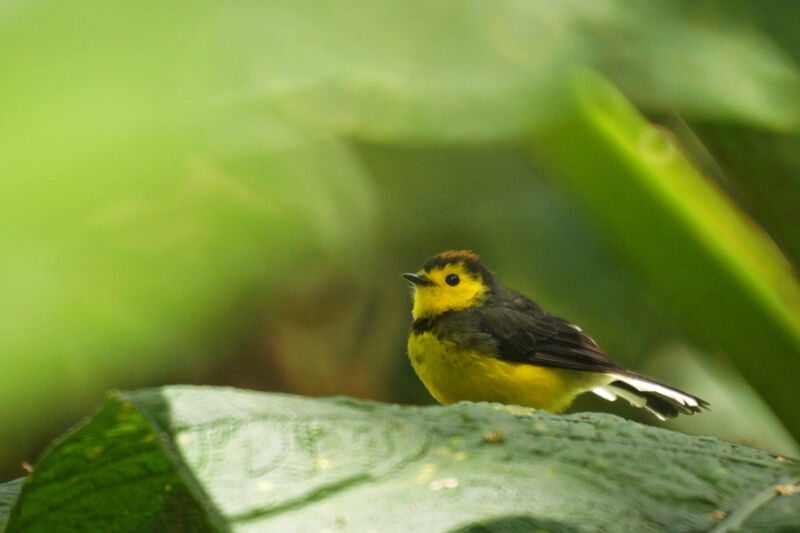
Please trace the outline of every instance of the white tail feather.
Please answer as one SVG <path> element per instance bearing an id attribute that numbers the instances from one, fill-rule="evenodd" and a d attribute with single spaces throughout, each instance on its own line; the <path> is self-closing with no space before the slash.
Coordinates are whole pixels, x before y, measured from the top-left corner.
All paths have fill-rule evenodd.
<path id="1" fill-rule="evenodd" d="M 634 394 L 631 391 L 616 387 L 613 385 L 608 385 L 607 388 L 611 390 L 615 395 L 624 399 L 635 407 L 644 408 L 653 414 L 662 421 L 667 420 L 662 414 L 648 406 L 646 398 Z"/>
<path id="2" fill-rule="evenodd" d="M 671 399 L 682 405 L 693 407 L 700 407 L 696 399 L 688 395 L 676 390 L 642 378 L 620 374 L 608 374 L 613 378 L 628 384 L 640 391 L 645 392 L 653 392 Z M 618 388 L 613 391 L 620 396 Z"/>
<path id="3" fill-rule="evenodd" d="M 592 388 L 592 392 L 597 395 L 608 401 L 614 401 L 617 399 L 617 395 L 616 395 L 608 389 L 603 387 L 597 387 L 593 389 Z"/>

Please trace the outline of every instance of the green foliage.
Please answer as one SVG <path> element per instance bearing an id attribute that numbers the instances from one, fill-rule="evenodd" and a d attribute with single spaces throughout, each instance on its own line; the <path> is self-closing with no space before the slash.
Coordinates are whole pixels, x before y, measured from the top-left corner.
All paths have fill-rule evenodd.
<path id="1" fill-rule="evenodd" d="M 531 148 L 552 163 L 571 191 L 600 222 L 602 228 L 652 289 L 661 293 L 661 300 L 669 303 L 674 320 L 707 348 L 722 348 L 774 408 L 795 430 L 795 437 L 800 436 L 796 407 L 800 398 L 795 376 L 800 374 L 800 290 L 793 272 L 765 234 L 753 227 L 751 221 L 696 170 L 664 131 L 647 122 L 614 88 L 594 76 L 579 71 L 565 89 L 560 120 L 534 140 Z M 781 365 L 785 371 L 776 376 L 770 369 Z"/>
<path id="2" fill-rule="evenodd" d="M 708 437 L 694 437 L 640 425 L 607 414 L 558 416 L 526 409 L 490 404 L 465 403 L 447 407 L 409 408 L 345 399 L 319 399 L 212 388 L 172 387 L 112 395 L 92 418 L 53 445 L 26 480 L 11 515 L 6 532 L 63 531 L 314 531 L 326 529 L 352 531 L 507 531 L 522 525 L 561 531 L 699 531 L 745 524 L 749 532 L 800 528 L 800 494 L 780 495 L 774 487 L 800 483 L 798 463 Z M 20 489 L 19 482 L 1 486 L 4 496 Z"/>
<path id="3" fill-rule="evenodd" d="M 512 286 L 584 327 L 618 361 L 642 369 L 655 352 L 677 345 L 697 360 L 723 350 L 750 387 L 698 382 L 691 392 L 715 391 L 715 427 L 731 427 L 731 438 L 757 434 L 761 446 L 797 449 L 773 417 L 740 417 L 763 396 L 796 437 L 800 432 L 797 387 L 790 381 L 798 368 L 796 282 L 726 194 L 774 236 L 791 261 L 800 262 L 800 233 L 796 224 L 800 75 L 793 7 L 776 8 L 742 0 L 732 14 L 713 4 L 525 0 L 406 2 L 347 0 L 328 5 L 302 0 L 259 3 L 173 2 L 109 3 L 92 0 L 78 4 L 16 1 L 0 10 L 0 177 L 0 450 L 8 470 L 37 450 L 34 431 L 47 435 L 110 388 L 195 379 L 194 369 L 213 366 L 216 350 L 242 352 L 259 341 L 270 346 L 249 359 L 268 362 L 258 372 L 240 371 L 246 385 L 421 401 L 427 397 L 408 371 L 402 354 L 408 307 L 399 274 L 444 248 L 473 247 Z M 647 126 L 625 103 L 600 118 L 563 94 L 576 67 L 602 73 L 642 112 L 674 119 L 685 135 L 664 145 L 714 174 L 725 191 L 706 185 L 680 156 L 680 169 L 645 161 L 630 149 Z M 582 99 L 604 107 L 609 92 L 603 83 L 583 88 Z M 320 317 L 348 317 L 347 327 L 323 329 Z M 678 387 L 693 381 L 684 366 L 673 370 Z M 545 153 L 530 151 L 531 139 L 552 139 Z M 258 301 L 258 313 L 241 304 Z M 299 349 L 312 338 L 314 350 Z"/>

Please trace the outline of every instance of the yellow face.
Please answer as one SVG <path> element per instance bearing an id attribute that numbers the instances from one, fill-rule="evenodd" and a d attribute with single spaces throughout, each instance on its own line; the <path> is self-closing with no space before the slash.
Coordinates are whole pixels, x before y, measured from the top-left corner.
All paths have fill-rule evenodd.
<path id="1" fill-rule="evenodd" d="M 414 319 L 423 318 L 437 315 L 447 311 L 465 309 L 482 303 L 488 293 L 488 287 L 483 281 L 480 275 L 469 271 L 461 261 L 428 270 L 421 270 L 416 274 L 426 277 L 432 283 L 424 285 L 415 284 L 414 305 L 412 312 Z"/>

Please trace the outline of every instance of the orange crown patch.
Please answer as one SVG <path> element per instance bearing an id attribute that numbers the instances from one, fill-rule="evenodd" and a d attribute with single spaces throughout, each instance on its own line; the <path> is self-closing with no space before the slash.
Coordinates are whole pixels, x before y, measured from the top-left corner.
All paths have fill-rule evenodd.
<path id="1" fill-rule="evenodd" d="M 478 255 L 469 250 L 451 250 L 440 253 L 437 257 L 445 261 L 457 261 L 461 260 L 466 261 L 478 261 L 479 257 Z"/>

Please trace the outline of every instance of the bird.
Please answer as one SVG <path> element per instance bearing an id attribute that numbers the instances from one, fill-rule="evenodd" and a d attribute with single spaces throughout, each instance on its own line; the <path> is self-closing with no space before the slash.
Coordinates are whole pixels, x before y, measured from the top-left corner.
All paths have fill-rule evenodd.
<path id="1" fill-rule="evenodd" d="M 636 407 L 644 408 L 662 421 L 680 414 L 695 414 L 711 405 L 698 397 L 619 366 L 578 326 L 548 312 L 528 298 L 501 285 L 473 252 L 466 250 L 451 250 L 434 255 L 425 262 L 418 272 L 401 274 L 413 287 L 413 321 L 408 340 L 408 355 L 415 372 L 432 396 L 443 405 L 464 401 L 483 401 L 517 405 L 559 413 L 568 408 L 577 396 L 589 392 L 611 402 L 621 397 Z"/>

